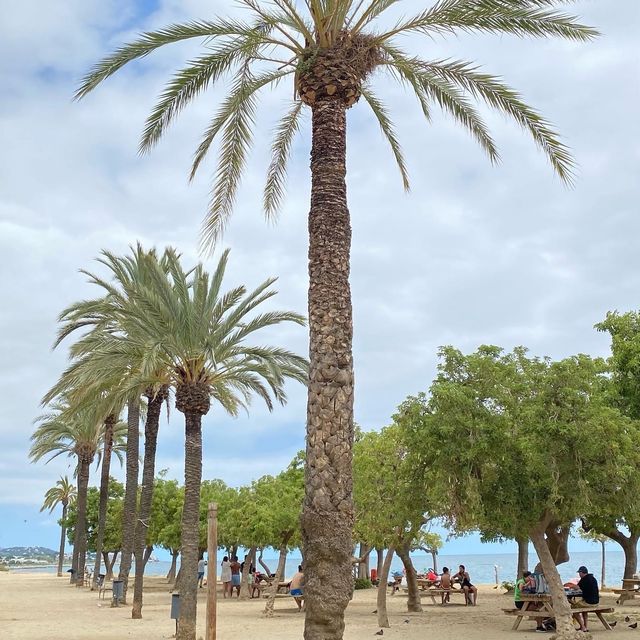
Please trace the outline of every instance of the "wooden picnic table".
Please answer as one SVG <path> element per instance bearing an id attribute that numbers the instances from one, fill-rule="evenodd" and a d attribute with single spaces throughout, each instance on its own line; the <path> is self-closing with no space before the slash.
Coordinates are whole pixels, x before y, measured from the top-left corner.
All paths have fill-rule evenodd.
<path id="1" fill-rule="evenodd" d="M 615 603 L 623 605 L 625 601 L 634 599 L 636 595 L 640 595 L 640 579 L 634 578 L 622 580 L 622 589 L 613 589 L 613 592 L 619 595 L 619 599 Z"/>
<path id="2" fill-rule="evenodd" d="M 429 595 L 434 605 L 438 604 L 436 600 L 435 596 L 440 596 L 441 600 L 440 604 L 446 604 L 442 601 L 442 597 L 444 594 L 461 595 L 465 596 L 465 591 L 461 588 L 452 588 L 447 590 L 437 587 L 433 587 L 426 590 L 425 595 Z M 464 603 L 467 604 L 466 598 Z"/>
<path id="3" fill-rule="evenodd" d="M 418 586 L 423 590 L 425 590 L 436 585 L 439 581 L 439 580 L 435 581 L 424 578 L 418 578 L 417 581 Z"/>
<path id="4" fill-rule="evenodd" d="M 520 598 L 524 603 L 522 609 L 502 609 L 508 615 L 516 616 L 512 629 L 517 630 L 525 617 L 546 619 L 547 618 L 555 618 L 555 614 L 552 606 L 552 601 L 551 594 L 527 594 L 523 593 Z M 604 613 L 614 613 L 614 608 L 597 605 L 582 607 L 571 611 L 575 613 L 594 613 L 606 630 L 612 630 L 612 628 L 603 616 Z M 574 591 L 567 594 L 570 599 L 581 596 L 580 592 Z"/>

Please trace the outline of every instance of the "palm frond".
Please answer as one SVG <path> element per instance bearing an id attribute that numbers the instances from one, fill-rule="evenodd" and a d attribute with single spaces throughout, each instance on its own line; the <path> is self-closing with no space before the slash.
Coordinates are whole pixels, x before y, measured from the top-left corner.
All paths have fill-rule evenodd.
<path id="1" fill-rule="evenodd" d="M 244 168 L 247 153 L 252 141 L 256 104 L 256 92 L 264 86 L 275 83 L 293 72 L 289 70 L 271 71 L 254 76 L 247 65 L 238 75 L 231 94 L 223 104 L 216 117 L 208 129 L 196 153 L 191 172 L 192 177 L 208 151 L 211 144 L 218 133 L 223 132 L 212 194 L 207 216 L 203 224 L 202 233 L 202 245 L 211 248 L 223 230 L 227 220 L 231 213 L 237 190 Z"/>
<path id="2" fill-rule="evenodd" d="M 273 218 L 277 213 L 284 195 L 287 165 L 291 147 L 295 135 L 299 129 L 299 119 L 303 104 L 299 99 L 281 120 L 276 128 L 271 153 L 271 158 L 263 195 L 263 205 L 265 213 L 268 218 Z"/>
<path id="3" fill-rule="evenodd" d="M 390 30 L 375 37 L 381 42 L 401 33 L 419 32 L 428 35 L 456 33 L 456 31 L 475 32 L 505 33 L 523 37 L 529 36 L 540 37 L 558 37 L 578 41 L 588 41 L 599 35 L 597 30 L 577 22 L 577 17 L 555 10 L 550 2 L 519 0 L 441 0 L 430 8 L 411 18 L 401 20 Z"/>
<path id="4" fill-rule="evenodd" d="M 410 189 L 408 174 L 403 154 L 392 122 L 391 121 L 386 108 L 379 98 L 377 98 L 370 88 L 362 87 L 362 95 L 368 103 L 377 119 L 381 130 L 388 142 L 390 146 L 402 178 L 404 188 L 407 193 Z"/>
<path id="5" fill-rule="evenodd" d="M 162 46 L 194 38 L 212 39 L 221 36 L 247 36 L 251 34 L 253 28 L 243 22 L 228 20 L 207 21 L 193 21 L 181 24 L 174 24 L 160 30 L 141 34 L 138 39 L 119 48 L 94 66 L 83 79 L 80 86 L 75 95 L 75 99 L 81 99 L 97 87 L 100 83 L 130 62 L 137 59 L 145 57 Z"/>
<path id="6" fill-rule="evenodd" d="M 571 184 L 575 165 L 569 149 L 561 142 L 558 135 L 538 112 L 526 104 L 518 93 L 502 82 L 500 78 L 478 71 L 477 67 L 468 62 L 441 60 L 420 65 L 424 70 L 456 84 L 477 98 L 483 100 L 490 106 L 513 118 L 522 128 L 530 133 L 536 143 L 547 156 L 553 168 L 564 182 Z"/>

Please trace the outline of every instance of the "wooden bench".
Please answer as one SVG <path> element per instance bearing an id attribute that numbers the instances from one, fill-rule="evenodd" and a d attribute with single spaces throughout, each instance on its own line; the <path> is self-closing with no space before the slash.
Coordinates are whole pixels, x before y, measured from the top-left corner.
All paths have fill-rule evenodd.
<path id="1" fill-rule="evenodd" d="M 548 610 L 523 610 L 515 608 L 511 609 L 502 609 L 506 615 L 516 616 L 520 619 L 515 622 L 519 624 L 522 618 L 537 619 L 545 619 L 553 617 L 553 613 Z M 612 630 L 612 628 L 603 616 L 606 613 L 614 613 L 614 608 L 610 607 L 594 605 L 589 607 L 579 607 L 570 609 L 572 614 L 583 613 L 594 613 L 603 625 L 606 630 Z"/>
<path id="2" fill-rule="evenodd" d="M 623 588 L 621 589 L 611 589 L 612 592 L 619 596 L 617 600 L 616 599 L 616 604 L 622 605 L 628 600 L 633 600 L 636 595 L 640 595 L 640 591 L 636 589 L 632 588 Z"/>
<path id="3" fill-rule="evenodd" d="M 456 588 L 447 590 L 440 588 L 431 588 L 421 593 L 430 596 L 432 601 L 435 606 L 436 602 L 435 596 L 440 596 L 441 598 L 444 594 L 457 595 L 465 595 L 464 590 Z M 445 603 L 440 602 L 444 605 Z M 466 605 L 466 599 L 465 602 Z"/>

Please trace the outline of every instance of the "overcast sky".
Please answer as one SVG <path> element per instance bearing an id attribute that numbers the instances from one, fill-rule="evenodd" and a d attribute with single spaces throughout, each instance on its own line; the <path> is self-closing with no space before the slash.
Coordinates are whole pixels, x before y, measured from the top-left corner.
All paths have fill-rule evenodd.
<path id="1" fill-rule="evenodd" d="M 435 371 L 437 346 L 450 343 L 468 352 L 483 343 L 528 346 L 534 354 L 559 358 L 579 352 L 606 356 L 609 342 L 591 328 L 611 309 L 628 310 L 640 307 L 640 255 L 638 87 L 640 4 L 637 0 L 584 0 L 567 6 L 604 35 L 591 44 L 479 36 L 405 42 L 408 48 L 430 60 L 453 56 L 471 59 L 504 78 L 558 127 L 580 164 L 574 189 L 564 187 L 526 134 L 500 116 L 483 111 L 499 145 L 503 163 L 493 167 L 469 136 L 450 120 L 437 115 L 428 126 L 414 100 L 382 74 L 372 80 L 390 106 L 409 164 L 413 190 L 407 196 L 373 117 L 361 103 L 349 111 L 348 184 L 353 226 L 352 279 L 355 327 L 356 419 L 366 430 L 382 427 L 405 396 L 428 388 Z M 137 32 L 180 20 L 226 15 L 239 9 L 229 0 L 61 0 L 57 2 L 0 0 L 0 140 L 0 250 L 2 254 L 0 329 L 0 547 L 21 544 L 57 544 L 56 518 L 37 514 L 44 492 L 63 473 L 73 473 L 70 460 L 31 465 L 27 458 L 32 421 L 39 413 L 39 400 L 65 366 L 65 349 L 51 352 L 58 312 L 70 302 L 94 294 L 77 270 L 89 267 L 102 248 L 119 253 L 138 240 L 148 247 L 174 245 L 190 260 L 196 260 L 199 227 L 206 207 L 215 158 L 211 157 L 191 186 L 186 182 L 190 157 L 225 87 L 209 93 L 188 109 L 151 156 L 137 156 L 138 136 L 164 80 L 200 48 L 193 44 L 169 48 L 123 71 L 79 104 L 70 100 L 81 76 L 101 56 Z M 292 92 L 284 84 L 279 92 L 263 95 L 256 142 L 234 217 L 221 246 L 231 248 L 229 282 L 255 286 L 267 276 L 279 276 L 277 306 L 306 312 L 306 223 L 309 195 L 309 120 L 294 145 L 287 199 L 277 226 L 265 224 L 260 208 L 262 183 L 268 160 L 269 132 Z M 229 419 L 215 406 L 204 420 L 204 476 L 237 485 L 283 468 L 304 443 L 305 391 L 291 384 L 289 405 L 270 414 L 256 402 L 249 418 Z M 182 477 L 182 415 L 175 412 L 161 424 L 157 469 L 168 468 L 170 477 Z M 304 353 L 308 346 L 304 329 L 277 330 L 264 337 Z M 399 5 L 408 14 L 424 7 L 424 2 L 408 0 Z"/>

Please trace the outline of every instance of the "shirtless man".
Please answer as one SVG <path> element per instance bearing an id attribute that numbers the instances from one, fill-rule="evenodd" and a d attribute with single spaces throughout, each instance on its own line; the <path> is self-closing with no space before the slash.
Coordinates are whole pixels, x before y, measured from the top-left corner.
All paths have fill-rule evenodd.
<path id="1" fill-rule="evenodd" d="M 470 575 L 466 570 L 464 565 L 459 565 L 459 572 L 453 576 L 453 581 L 460 584 L 465 594 L 465 600 L 467 604 L 476 605 L 477 601 L 477 588 L 470 581 Z"/>
<path id="2" fill-rule="evenodd" d="M 298 612 L 302 611 L 303 603 L 303 598 L 304 576 L 302 565 L 298 565 L 298 572 L 294 575 L 289 584 L 290 594 L 294 599 L 298 607 Z"/>
<path id="3" fill-rule="evenodd" d="M 442 598 L 442 604 L 450 602 L 450 591 L 452 587 L 452 581 L 450 573 L 448 567 L 443 567 L 443 572 L 440 578 L 440 587 L 443 591 L 441 598 Z"/>

